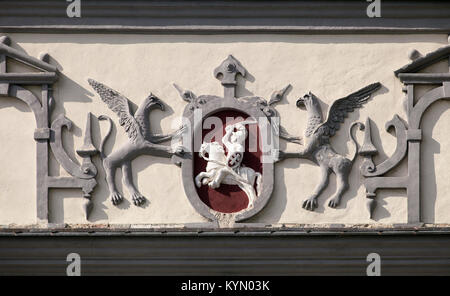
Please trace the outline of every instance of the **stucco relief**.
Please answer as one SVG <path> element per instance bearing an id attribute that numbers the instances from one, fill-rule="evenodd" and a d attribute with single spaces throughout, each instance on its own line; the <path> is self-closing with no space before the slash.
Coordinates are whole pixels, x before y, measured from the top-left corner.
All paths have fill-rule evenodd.
<path id="1" fill-rule="evenodd" d="M 408 223 L 413 224 L 422 222 L 420 186 L 421 151 L 422 131 L 420 127 L 422 118 L 427 109 L 438 100 L 450 100 L 450 75 L 448 71 L 441 73 L 428 73 L 420 71 L 443 60 L 448 60 L 450 65 L 450 46 L 445 46 L 423 56 L 416 50 L 411 51 L 409 55 L 412 62 L 393 72 L 404 85 L 402 92 L 406 93 L 405 106 L 407 117 L 406 123 L 397 115 L 390 121 L 386 123 L 386 129 L 394 127 L 397 140 L 397 147 L 393 155 L 378 165 L 374 164 L 371 157 L 377 154 L 377 149 L 373 146 L 370 131 L 370 124 L 366 130 L 365 144 L 376 149 L 366 149 L 366 154 L 362 151 L 367 161 L 361 166 L 361 173 L 365 178 L 364 185 L 366 189 L 367 207 L 371 218 L 376 208 L 376 190 L 385 188 L 403 188 L 407 190 L 408 212 Z M 408 171 L 406 175 L 393 177 L 386 175 L 402 161 L 407 156 Z M 414 93 L 419 85 L 430 85 L 435 86 L 415 101 Z"/>
<path id="2" fill-rule="evenodd" d="M 52 86 L 60 74 L 57 68 L 49 63 L 49 55 L 43 54 L 39 60 L 11 47 L 9 37 L 0 38 L 0 96 L 17 98 L 25 102 L 33 112 L 36 122 L 34 137 L 37 148 L 36 197 L 38 223 L 49 223 L 48 190 L 54 188 L 77 188 L 82 190 L 84 212 L 87 220 L 93 208 L 94 189 L 99 181 L 98 170 L 104 170 L 111 200 L 117 206 L 124 200 L 115 180 L 116 169 L 121 168 L 125 185 L 135 205 L 142 206 L 145 202 L 145 192 L 140 193 L 133 179 L 132 161 L 140 155 L 146 155 L 169 158 L 181 168 L 181 179 L 187 198 L 195 210 L 207 219 L 227 226 L 247 220 L 262 211 L 271 200 L 278 197 L 273 196 L 275 167 L 279 161 L 289 162 L 288 158 L 305 158 L 311 160 L 321 168 L 318 184 L 311 196 L 299 195 L 293 197 L 300 206 L 298 215 L 318 208 L 317 198 L 326 189 L 331 172 L 336 175 L 336 191 L 328 204 L 332 208 L 338 207 L 348 187 L 349 177 L 355 158 L 359 155 L 362 159 L 360 170 L 366 192 L 368 214 L 372 219 L 377 208 L 377 189 L 407 189 L 408 224 L 422 223 L 420 191 L 420 147 L 422 139 L 421 118 L 431 104 L 442 99 L 448 100 L 450 96 L 449 73 L 420 73 L 423 69 L 450 57 L 450 46 L 446 46 L 422 56 L 415 50 L 410 56 L 413 62 L 394 72 L 405 86 L 403 90 L 406 94 L 406 120 L 397 115 L 386 123 L 386 129 L 394 129 L 397 147 L 392 155 L 378 164 L 374 161 L 379 149 L 373 140 L 372 125 L 376 123 L 369 118 L 350 124 L 349 136 L 355 145 L 354 157 L 348 159 L 333 149 L 329 141 L 349 113 L 367 103 L 370 97 L 375 96 L 381 84 L 375 83 L 334 102 L 329 109 L 327 120 L 324 121 L 318 100 L 311 92 L 297 101 L 297 107 L 306 108 L 308 121 L 304 137 L 292 135 L 280 124 L 280 114 L 274 107 L 298 81 L 293 81 L 285 87 L 272 93 L 269 100 L 255 95 L 238 96 L 236 89 L 239 83 L 237 77 L 246 78 L 247 71 L 237 59 L 230 55 L 212 72 L 224 88 L 223 97 L 212 95 L 197 95 L 174 84 L 176 90 L 187 104 L 182 115 L 186 122 L 181 128 L 169 134 L 153 134 L 150 129 L 150 110 L 156 107 L 164 111 L 164 103 L 151 93 L 134 113 L 130 107 L 130 101 L 118 92 L 90 78 L 89 83 L 111 110 L 118 115 L 120 124 L 128 135 L 128 142 L 107 156 L 104 151 L 104 146 L 111 133 L 113 120 L 105 115 L 97 117 L 86 111 L 87 120 L 83 132 L 83 145 L 74 150 L 82 160 L 79 165 L 64 149 L 62 133 L 65 127 L 70 133 L 74 123 L 63 114 L 53 114 L 54 121 L 50 119 L 56 103 L 52 93 Z M 223 122 L 223 131 L 208 139 L 204 130 L 205 122 L 215 116 Z M 13 59 L 35 69 L 29 73 L 8 73 L 6 65 L 6 58 Z M 94 139 L 91 126 L 96 120 L 109 122 L 109 130 L 102 139 Z M 51 176 L 48 168 L 49 152 L 70 176 Z M 404 158 L 408 161 L 408 173 L 404 176 L 389 176 Z M 417 85 L 437 86 L 414 101 L 414 92 Z M 271 142 L 270 150 L 259 147 L 250 154 L 248 142 L 252 139 L 259 143 Z M 352 133 L 356 125 L 364 132 L 364 143 L 359 147 Z M 280 139 L 297 145 L 282 152 L 277 145 Z M 28 90 L 26 86 L 38 86 L 42 90 L 40 98 Z M 104 168 L 97 167 L 92 159 L 98 155 Z M 243 119 L 229 122 L 224 120 L 230 114 Z M 240 190 L 225 189 L 226 185 L 236 185 Z M 101 141 L 99 149 L 92 143 Z M 161 145 L 169 141 L 172 145 Z"/>
<path id="3" fill-rule="evenodd" d="M 311 160 L 320 167 L 320 179 L 318 184 L 311 196 L 303 201 L 302 207 L 307 210 L 313 211 L 317 206 L 317 199 L 328 184 L 330 172 L 336 173 L 337 183 L 337 190 L 335 194 L 329 202 L 329 207 L 335 208 L 339 205 L 343 195 L 349 187 L 349 174 L 358 153 L 358 144 L 353 136 L 352 131 L 353 126 L 358 125 L 361 129 L 365 128 L 363 124 L 358 122 L 351 124 L 349 131 L 349 136 L 352 140 L 355 146 L 355 150 L 354 155 L 351 160 L 344 157 L 335 152 L 331 146 L 329 140 L 336 132 L 344 121 L 345 117 L 356 108 L 360 108 L 365 104 L 372 94 L 381 87 L 381 83 L 374 83 L 363 88 L 343 98 L 336 100 L 331 107 L 326 121 L 323 120 L 320 104 L 314 94 L 309 93 L 297 100 L 297 107 L 305 107 L 308 113 L 308 124 L 304 133 L 305 145 L 303 149 L 295 152 L 280 152 L 280 159 L 293 158 L 303 158 Z"/>
<path id="4" fill-rule="evenodd" d="M 227 155 L 220 142 L 204 142 L 201 147 L 199 153 L 208 163 L 205 172 L 202 172 L 195 177 L 196 186 L 199 187 L 203 185 L 207 185 L 214 189 L 220 187 L 221 184 L 236 185 L 245 192 L 248 198 L 248 204 L 247 209 L 252 208 L 255 201 L 261 190 L 262 177 L 261 173 L 255 171 L 251 168 L 243 166 L 242 163 L 245 151 L 245 141 L 247 138 L 247 133 L 245 125 L 250 124 L 257 124 L 257 121 L 243 121 L 226 126 L 226 131 L 225 136 L 221 139 L 227 150 Z"/>
<path id="5" fill-rule="evenodd" d="M 139 206 L 145 203 L 146 199 L 138 190 L 133 182 L 131 161 L 140 155 L 148 155 L 168 158 L 175 154 L 182 154 L 183 150 L 178 148 L 174 150 L 169 146 L 158 144 L 169 141 L 173 138 L 181 135 L 183 128 L 168 135 L 152 134 L 150 128 L 149 113 L 151 109 L 158 108 L 164 111 L 164 104 L 161 100 L 151 93 L 143 102 L 134 114 L 130 111 L 128 99 L 116 91 L 103 84 L 89 78 L 89 83 L 111 110 L 115 112 L 119 118 L 119 124 L 123 126 L 129 138 L 129 142 L 114 152 L 110 155 L 106 156 L 103 149 L 104 144 L 110 134 L 112 126 L 112 120 L 105 115 L 98 119 L 108 120 L 110 124 L 109 130 L 103 141 L 102 148 L 100 152 L 103 162 L 103 166 L 106 172 L 106 178 L 111 196 L 111 200 L 114 205 L 120 204 L 123 200 L 123 196 L 118 190 L 115 181 L 115 171 L 120 167 L 124 176 L 124 182 L 132 198 L 134 205 Z"/>
<path id="6" fill-rule="evenodd" d="M 268 119 L 272 114 L 269 106 L 263 106 L 266 100 L 257 96 L 245 97 L 238 97 L 236 93 L 237 81 L 237 75 L 246 76 L 246 70 L 234 56 L 230 55 L 214 70 L 214 76 L 219 79 L 224 89 L 224 97 L 205 95 L 195 98 L 192 92 L 183 91 L 177 87 L 183 99 L 190 96 L 189 103 L 185 108 L 183 116 L 189 126 L 187 136 L 183 138 L 183 145 L 188 149 L 190 157 L 183 157 L 180 161 L 183 178 L 183 184 L 187 196 L 193 207 L 206 218 L 222 225 L 227 225 L 250 218 L 262 210 L 268 202 L 272 194 L 274 176 L 272 155 L 276 146 L 272 121 Z M 286 90 L 272 94 L 272 104 L 281 100 Z M 213 125 L 214 129 L 205 134 L 205 127 L 208 121 Z M 249 134 L 255 140 L 252 148 L 249 142 Z M 234 186 L 239 188 L 238 192 L 231 187 L 223 188 L 226 186 Z M 201 103 L 193 105 L 194 101 Z M 254 162 L 248 162 L 250 157 Z"/>
<path id="7" fill-rule="evenodd" d="M 61 133 L 64 126 L 70 130 L 72 122 L 61 113 L 49 127 L 49 119 L 55 103 L 52 92 L 52 86 L 58 77 L 58 69 L 53 65 L 49 64 L 49 55 L 45 53 L 41 55 L 39 60 L 11 47 L 9 37 L 3 36 L 0 40 L 0 96 L 15 97 L 25 102 L 35 114 L 36 126 L 34 137 L 37 148 L 37 186 L 36 190 L 37 220 L 41 223 L 48 223 L 48 191 L 52 188 L 81 188 L 85 200 L 83 207 L 87 219 L 92 209 L 91 194 L 97 184 L 95 177 L 98 171 L 90 159 L 98 152 L 92 144 L 91 133 L 91 114 L 87 113 L 87 120 L 84 145 L 76 151 L 83 159 L 83 163 L 79 165 L 72 161 L 65 151 L 62 144 Z M 72 177 L 57 177 L 49 175 L 49 145 L 55 157 L 63 168 L 69 173 Z M 8 57 L 37 70 L 26 73 L 8 73 L 6 61 Z M 40 99 L 24 86 L 38 85 L 41 89 L 41 95 Z"/>

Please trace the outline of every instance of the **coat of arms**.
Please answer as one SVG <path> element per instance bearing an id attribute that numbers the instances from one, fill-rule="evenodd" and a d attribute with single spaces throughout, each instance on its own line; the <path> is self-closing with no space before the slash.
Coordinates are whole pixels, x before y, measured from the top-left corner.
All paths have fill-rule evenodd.
<path id="1" fill-rule="evenodd" d="M 299 143 L 300 139 L 290 135 L 283 129 L 279 127 L 277 113 L 272 105 L 282 99 L 289 86 L 273 93 L 269 102 L 258 96 L 236 97 L 237 75 L 245 77 L 246 71 L 236 58 L 230 55 L 214 72 L 215 77 L 219 79 L 224 88 L 224 97 L 209 95 L 196 96 L 192 91 L 185 90 L 174 84 L 182 98 L 189 103 L 186 107 L 183 116 L 189 127 L 183 138 L 183 146 L 188 150 L 183 157 L 176 156 L 182 168 L 183 184 L 187 195 L 191 203 L 198 212 L 210 220 L 236 222 L 249 218 L 263 209 L 272 194 L 274 178 L 274 151 L 277 147 L 278 136 L 289 141 Z"/>

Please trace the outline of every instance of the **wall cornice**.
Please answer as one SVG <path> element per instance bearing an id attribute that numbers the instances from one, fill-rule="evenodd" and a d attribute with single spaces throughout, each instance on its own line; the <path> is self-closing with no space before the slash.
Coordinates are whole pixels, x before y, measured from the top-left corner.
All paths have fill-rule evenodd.
<path id="1" fill-rule="evenodd" d="M 450 225 L 430 225 L 426 226 L 422 225 L 413 226 L 400 224 L 398 225 L 375 227 L 362 227 L 354 226 L 350 228 L 343 225 L 331 227 L 308 226 L 288 228 L 284 227 L 275 227 L 267 228 L 250 225 L 247 227 L 224 228 L 220 229 L 213 227 L 207 228 L 203 227 L 167 228 L 162 227 L 154 228 L 147 227 L 143 228 L 130 225 L 122 225 L 103 227 L 93 227 L 69 228 L 62 226 L 49 226 L 49 228 L 8 228 L 0 229 L 0 237 L 45 237 L 49 236 L 53 237 L 57 236 L 70 237 L 114 237 L 118 236 L 165 237 L 244 237 L 248 236 L 253 237 L 313 236 L 390 236 L 394 235 L 398 236 L 409 235 L 450 235 Z"/>
<path id="2" fill-rule="evenodd" d="M 19 32 L 48 33 L 110 33 L 193 34 L 225 34 L 266 33 L 323 34 L 337 33 L 346 34 L 357 34 L 374 33 L 378 34 L 401 33 L 450 33 L 450 23 L 448 19 L 450 12 L 450 3 L 441 1 L 382 1 L 381 18 L 369 18 L 366 14 L 368 2 L 362 0 L 354 1 L 194 1 L 126 1 L 121 0 L 103 1 L 81 1 L 81 18 L 70 18 L 65 14 L 68 2 L 57 0 L 47 1 L 19 1 L 0 1 L 0 32 L 6 33 Z"/>
<path id="3" fill-rule="evenodd" d="M 449 275 L 450 235 L 424 235 L 408 234 L 410 235 L 370 236 L 283 236 L 271 237 L 249 236 L 198 237 L 194 239 L 190 236 L 143 236 L 130 238 L 126 236 L 64 236 L 0 237 L 0 275 L 65 275 L 68 264 L 66 260 L 68 254 L 76 252 L 82 259 L 81 272 L 82 276 L 93 275 L 155 275 L 159 276 L 214 275 L 253 276 L 348 275 L 365 276 L 368 263 L 366 259 L 368 254 L 375 251 L 382 255 L 382 276 L 405 275 Z"/>

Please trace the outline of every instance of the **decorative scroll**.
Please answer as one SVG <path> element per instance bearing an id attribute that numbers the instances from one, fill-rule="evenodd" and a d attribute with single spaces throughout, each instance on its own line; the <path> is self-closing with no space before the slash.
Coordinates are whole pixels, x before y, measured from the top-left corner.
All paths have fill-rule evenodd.
<path id="1" fill-rule="evenodd" d="M 374 164 L 371 158 L 373 156 L 377 153 L 377 149 L 373 146 L 371 137 L 370 128 L 370 122 L 369 118 L 366 123 L 365 140 L 364 144 L 360 150 L 359 154 L 366 157 L 365 161 L 369 161 L 369 164 L 364 161 L 361 167 L 361 172 L 364 177 L 372 177 L 379 176 L 383 175 L 398 165 L 405 156 L 407 151 L 407 132 L 405 125 L 398 115 L 394 115 L 393 119 L 387 122 L 385 128 L 387 130 L 394 128 L 397 140 L 397 144 L 396 149 L 392 156 L 376 166 Z M 368 148 L 370 144 L 375 150 L 369 150 Z M 370 151 L 375 152 L 370 154 Z M 370 160 L 367 159 L 368 156 Z"/>
<path id="2" fill-rule="evenodd" d="M 394 126 L 397 139 L 397 148 L 393 155 L 385 161 L 369 170 L 365 167 L 361 168 L 362 173 L 366 178 L 364 182 L 368 204 L 369 215 L 372 219 L 376 208 L 376 192 L 378 189 L 395 188 L 406 189 L 407 193 L 408 207 L 408 213 L 407 222 L 410 224 L 422 223 L 421 211 L 420 190 L 420 173 L 421 167 L 420 154 L 422 135 L 422 131 L 420 128 L 420 123 L 424 113 L 434 102 L 443 99 L 450 100 L 450 75 L 448 72 L 442 73 L 418 73 L 419 71 L 432 65 L 442 60 L 449 60 L 450 54 L 450 46 L 445 46 L 423 56 L 417 50 L 411 51 L 410 58 L 414 61 L 395 71 L 395 75 L 405 84 L 403 90 L 406 94 L 406 102 L 407 124 L 405 125 L 396 114 L 391 121 L 387 123 L 387 127 Z M 408 172 L 406 176 L 398 177 L 393 177 L 385 176 L 404 159 L 407 154 L 408 162 Z M 433 85 L 437 84 L 440 85 L 429 91 L 420 97 L 415 104 L 414 99 L 415 86 L 426 84 Z"/>
<path id="3" fill-rule="evenodd" d="M 41 59 L 37 59 L 10 47 L 10 39 L 4 35 L 0 40 L 0 96 L 6 96 L 18 98 L 26 103 L 34 113 L 37 125 L 34 135 L 37 147 L 37 219 L 39 224 L 48 224 L 48 192 L 50 188 L 79 188 L 83 190 L 83 195 L 86 199 L 83 205 L 87 220 L 92 209 L 91 194 L 97 183 L 95 179 L 97 169 L 89 158 L 97 153 L 92 144 L 90 133 L 90 124 L 91 116 L 89 113 L 84 147 L 77 152 L 83 159 L 83 163 L 80 167 L 70 159 L 62 147 L 61 136 L 61 129 L 63 125 L 70 129 L 71 121 L 61 115 L 57 118 L 50 129 L 49 124 L 50 113 L 55 103 L 52 93 L 51 85 L 57 80 L 57 68 L 49 63 L 49 54 L 42 54 Z M 49 143 L 57 160 L 72 177 L 57 177 L 49 176 L 48 158 Z M 6 58 L 11 58 L 38 70 L 42 72 L 20 73 L 9 73 L 6 68 Z M 41 85 L 41 101 L 32 92 L 23 87 L 23 85 Z"/>

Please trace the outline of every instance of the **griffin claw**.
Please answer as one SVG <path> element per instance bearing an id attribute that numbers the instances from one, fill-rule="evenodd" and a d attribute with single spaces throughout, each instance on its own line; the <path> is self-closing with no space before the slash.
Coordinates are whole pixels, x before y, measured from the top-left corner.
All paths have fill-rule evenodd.
<path id="1" fill-rule="evenodd" d="M 315 208 L 317 208 L 317 202 L 315 198 L 311 198 L 304 200 L 302 207 L 307 210 L 312 211 L 314 211 Z"/>
<path id="2" fill-rule="evenodd" d="M 111 200 L 114 206 L 115 205 L 119 205 L 123 200 L 123 198 L 121 194 L 117 192 L 115 192 L 111 194 Z"/>
<path id="3" fill-rule="evenodd" d="M 134 205 L 139 206 L 143 205 L 145 203 L 146 199 L 146 198 L 139 193 L 133 193 L 132 196 L 132 198 Z"/>
<path id="4" fill-rule="evenodd" d="M 340 203 L 339 199 L 335 198 L 334 198 L 330 200 L 328 206 L 332 208 L 336 208 L 339 204 Z"/>

